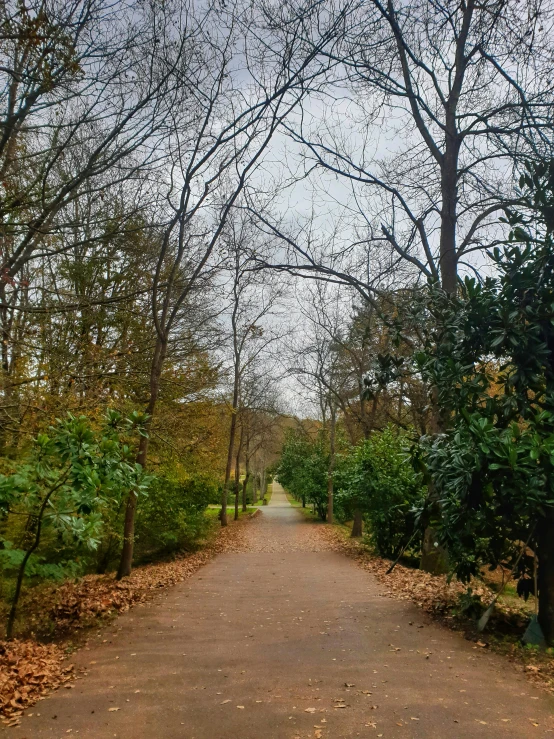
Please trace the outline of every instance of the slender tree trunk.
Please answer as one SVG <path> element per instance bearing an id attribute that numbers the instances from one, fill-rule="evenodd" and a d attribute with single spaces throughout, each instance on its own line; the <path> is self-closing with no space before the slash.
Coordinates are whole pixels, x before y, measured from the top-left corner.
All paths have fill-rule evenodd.
<path id="1" fill-rule="evenodd" d="M 424 532 L 422 546 L 422 553 L 420 563 L 420 569 L 435 575 L 447 573 L 449 568 L 448 561 L 448 554 L 445 548 L 437 542 L 437 534 L 435 529 L 432 525 L 428 525 Z M 441 415 L 438 403 L 436 387 L 431 390 L 431 408 L 429 428 L 429 432 L 434 435 L 444 432 L 445 427 L 445 422 Z M 441 514 L 438 496 L 433 482 L 431 481 L 429 485 L 429 496 L 431 503 L 431 518 L 436 520 Z"/>
<path id="2" fill-rule="evenodd" d="M 248 471 L 247 471 L 244 479 L 242 483 L 242 511 L 247 513 L 247 486 L 250 475 Z"/>
<path id="3" fill-rule="evenodd" d="M 14 625 L 26 567 L 30 558 L 39 545 L 41 537 L 43 517 L 47 506 L 52 494 L 62 486 L 67 480 L 69 473 L 67 473 L 45 496 L 38 513 L 35 534 L 31 547 L 27 551 L 20 565 L 14 594 L 7 623 L 6 636 L 8 640 L 12 638 Z"/>
<path id="4" fill-rule="evenodd" d="M 137 500 L 137 495 L 135 491 L 130 491 L 128 495 L 125 514 L 122 551 L 117 576 L 118 580 L 131 574 L 132 568 L 134 548 L 134 535 Z M 151 367 L 150 382 L 150 398 L 146 410 L 149 417 L 146 426 L 146 432 L 150 430 L 159 394 L 160 382 L 167 349 L 167 342 L 158 338 Z M 149 437 L 147 435 L 140 438 L 139 447 L 136 462 L 145 469 L 146 465 L 149 442 Z"/>
<path id="5" fill-rule="evenodd" d="M 332 525 L 333 521 L 334 485 L 333 477 L 335 464 L 335 442 L 336 420 L 336 408 L 333 402 L 331 405 L 330 420 L 329 451 L 329 462 L 327 474 L 327 520 Z"/>
<path id="6" fill-rule="evenodd" d="M 240 480 L 240 444 L 237 453 L 235 463 L 235 490 L 234 513 L 234 519 L 235 521 L 239 519 L 239 502 Z"/>
<path id="7" fill-rule="evenodd" d="M 250 470 L 248 454 L 248 447 L 246 453 L 246 462 L 245 477 L 242 484 L 242 511 L 245 512 L 247 511 L 247 485 L 250 478 Z"/>
<path id="8" fill-rule="evenodd" d="M 539 520 L 537 537 L 538 541 L 537 553 L 539 562 L 538 571 L 538 599 L 539 603 L 538 620 L 548 645 L 554 645 L 554 508 L 547 508 L 544 516 Z"/>
<path id="9" fill-rule="evenodd" d="M 366 439 L 370 437 L 371 431 L 374 430 L 380 392 L 380 390 L 377 390 L 374 396 L 367 426 L 364 435 Z"/>
<path id="10" fill-rule="evenodd" d="M 236 432 L 236 408 L 233 408 L 231 420 L 229 440 L 228 451 L 224 483 L 222 494 L 220 517 L 221 526 L 227 526 L 228 522 L 227 517 L 227 507 L 228 495 L 231 473 L 233 460 L 233 456 Z"/>
<path id="11" fill-rule="evenodd" d="M 355 538 L 363 536 L 363 518 L 361 509 L 357 508 L 354 511 L 353 524 L 351 534 L 351 538 Z"/>
<path id="12" fill-rule="evenodd" d="M 10 417 L 12 411 L 13 399 L 13 389 L 9 357 L 10 349 L 13 350 L 12 333 L 11 329 L 12 321 L 9 316 L 6 304 L 7 298 L 5 282 L 0 285 L 0 300 L 2 304 L 0 308 L 0 318 L 1 328 L 0 333 L 2 341 L 0 346 L 2 382 L 2 404 L 4 409 L 0 419 L 0 454 L 5 455 L 8 444 Z"/>
<path id="13" fill-rule="evenodd" d="M 250 430 L 248 426 L 245 433 L 245 447 L 244 451 L 245 465 L 245 478 L 242 485 L 242 511 L 245 512 L 247 511 L 247 486 L 250 476 Z"/>
<path id="14" fill-rule="evenodd" d="M 220 517 L 221 526 L 227 526 L 228 522 L 227 515 L 227 503 L 231 474 L 236 434 L 240 380 L 240 373 L 238 364 L 239 360 L 235 351 L 235 361 L 233 385 L 232 412 L 227 459 L 224 483 L 222 494 Z"/>

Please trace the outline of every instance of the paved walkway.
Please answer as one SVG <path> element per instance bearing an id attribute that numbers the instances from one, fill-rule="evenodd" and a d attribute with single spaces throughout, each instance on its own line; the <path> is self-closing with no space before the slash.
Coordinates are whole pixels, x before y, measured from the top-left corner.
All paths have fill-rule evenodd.
<path id="1" fill-rule="evenodd" d="M 538 737 L 554 735 L 554 700 L 535 689 L 503 659 L 484 652 L 455 634 L 428 622 L 417 607 L 381 596 L 379 586 L 369 574 L 338 553 L 327 551 L 316 527 L 290 506 L 277 484 L 271 502 L 249 526 L 245 551 L 221 554 L 189 580 L 163 594 L 157 601 L 131 611 L 97 634 L 94 646 L 75 655 L 77 666 L 86 666 L 88 674 L 71 689 L 62 689 L 28 711 L 19 728 L 5 730 L 15 739 L 78 736 L 93 739 L 270 739 L 366 737 L 437 739 L 488 737 Z"/>

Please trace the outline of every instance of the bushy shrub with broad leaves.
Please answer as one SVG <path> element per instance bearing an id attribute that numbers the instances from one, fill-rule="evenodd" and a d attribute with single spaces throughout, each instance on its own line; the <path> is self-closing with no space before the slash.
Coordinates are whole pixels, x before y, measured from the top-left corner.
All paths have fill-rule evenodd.
<path id="1" fill-rule="evenodd" d="M 520 181 L 522 209 L 506 208 L 506 221 L 511 229 L 504 250 L 495 249 L 489 253 L 497 268 L 496 275 L 481 282 L 467 278 L 456 297 L 447 296 L 435 289 L 429 290 L 428 309 L 438 329 L 418 358 L 421 374 L 436 390 L 445 432 L 423 442 L 421 461 L 439 501 L 435 523 L 439 538 L 447 547 L 451 568 L 462 581 L 479 574 L 484 565 L 513 567 L 519 562 L 517 575 L 528 581 L 533 577 L 525 563 L 534 559 L 521 556 L 529 545 L 538 558 L 539 620 L 549 643 L 554 640 L 554 338 L 554 162 L 531 163 Z"/>
<path id="2" fill-rule="evenodd" d="M 100 542 L 105 511 L 119 506 L 131 489 L 138 495 L 146 494 L 150 481 L 139 464 L 135 463 L 135 451 L 129 441 L 134 432 L 142 433 L 146 419 L 143 414 L 134 413 L 127 419 L 117 412 L 109 410 L 100 429 L 96 428 L 88 418 L 69 415 L 56 421 L 48 430 L 35 438 L 26 460 L 11 474 L 0 474 L 0 510 L 3 520 L 2 548 L 0 552 L 0 565 L 8 575 L 11 569 L 15 574 L 15 584 L 7 631 L 8 639 L 12 634 L 18 601 L 25 576 L 59 576 L 76 568 L 76 562 L 45 562 L 41 552 L 42 539 L 53 536 L 72 550 L 95 550 Z M 8 526 L 9 519 L 18 523 Z M 9 532 L 11 540 L 4 535 Z"/>
<path id="3" fill-rule="evenodd" d="M 209 522 L 205 515 L 205 510 L 210 503 L 217 500 L 218 490 L 217 481 L 208 475 L 201 473 L 192 474 L 185 479 L 176 478 L 169 473 L 154 478 L 150 488 L 148 497 L 144 499 L 138 509 L 135 528 L 136 536 L 136 554 L 138 559 L 147 559 L 157 554 L 169 553 L 178 550 L 191 550 L 197 547 L 198 543 L 206 534 Z"/>
<path id="4" fill-rule="evenodd" d="M 276 472 L 276 476 L 279 481 L 297 500 L 312 504 L 322 520 L 326 519 L 327 509 L 327 495 L 329 459 L 323 435 L 319 433 L 315 438 L 311 438 L 301 431 L 291 430 L 286 435 L 281 457 Z"/>
<path id="5" fill-rule="evenodd" d="M 338 512 L 345 518 L 351 518 L 355 509 L 361 510 L 368 525 L 368 539 L 375 550 L 380 556 L 395 557 L 407 543 L 417 550 L 421 541 L 421 532 L 417 529 L 416 510 L 425 496 L 425 489 L 420 478 L 410 464 L 408 450 L 410 439 L 406 433 L 389 426 L 383 430 L 372 432 L 369 438 L 362 441 L 339 459 L 335 475 L 335 499 Z"/>

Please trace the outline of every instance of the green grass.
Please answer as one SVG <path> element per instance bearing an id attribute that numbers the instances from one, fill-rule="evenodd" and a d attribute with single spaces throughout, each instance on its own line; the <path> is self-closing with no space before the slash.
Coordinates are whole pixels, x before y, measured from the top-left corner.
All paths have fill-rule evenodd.
<path id="1" fill-rule="evenodd" d="M 210 505 L 206 510 L 206 516 L 211 519 L 217 519 L 221 506 L 219 505 Z M 257 510 L 257 506 L 247 506 L 247 511 L 244 513 L 239 505 L 239 518 L 246 516 L 251 514 Z M 234 515 L 234 502 L 232 505 L 228 505 L 227 510 L 227 516 L 232 518 Z"/>
<path id="2" fill-rule="evenodd" d="M 303 506 L 302 505 L 301 501 L 297 501 L 289 492 L 285 490 L 285 492 L 288 502 L 294 507 L 300 508 Z"/>
<path id="3" fill-rule="evenodd" d="M 309 520 L 313 522 L 320 523 L 325 523 L 321 519 L 317 513 L 313 513 L 312 508 L 308 506 L 304 508 L 302 506 L 302 502 L 294 499 L 292 495 L 285 490 L 285 492 L 287 499 L 291 505 L 293 507 L 297 509 Z"/>

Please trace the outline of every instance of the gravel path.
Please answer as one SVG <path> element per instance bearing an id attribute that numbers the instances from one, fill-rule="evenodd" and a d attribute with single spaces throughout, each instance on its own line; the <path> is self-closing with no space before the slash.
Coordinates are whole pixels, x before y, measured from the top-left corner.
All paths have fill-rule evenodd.
<path id="1" fill-rule="evenodd" d="M 332 548 L 317 525 L 306 521 L 300 512 L 290 507 L 277 484 L 270 504 L 246 527 L 237 551 L 222 553 L 187 581 L 163 593 L 158 600 L 133 610 L 96 635 L 76 656 L 77 667 L 86 671 L 72 689 L 63 689 L 31 708 L 19 728 L 4 730 L 15 739 L 78 736 L 93 739 L 277 739 L 369 737 L 424 739 L 472 739 L 476 737 L 538 737 L 554 735 L 553 700 L 533 687 L 502 658 L 486 653 L 457 635 L 427 621 L 422 612 L 410 604 L 384 597 L 372 576 Z"/>

